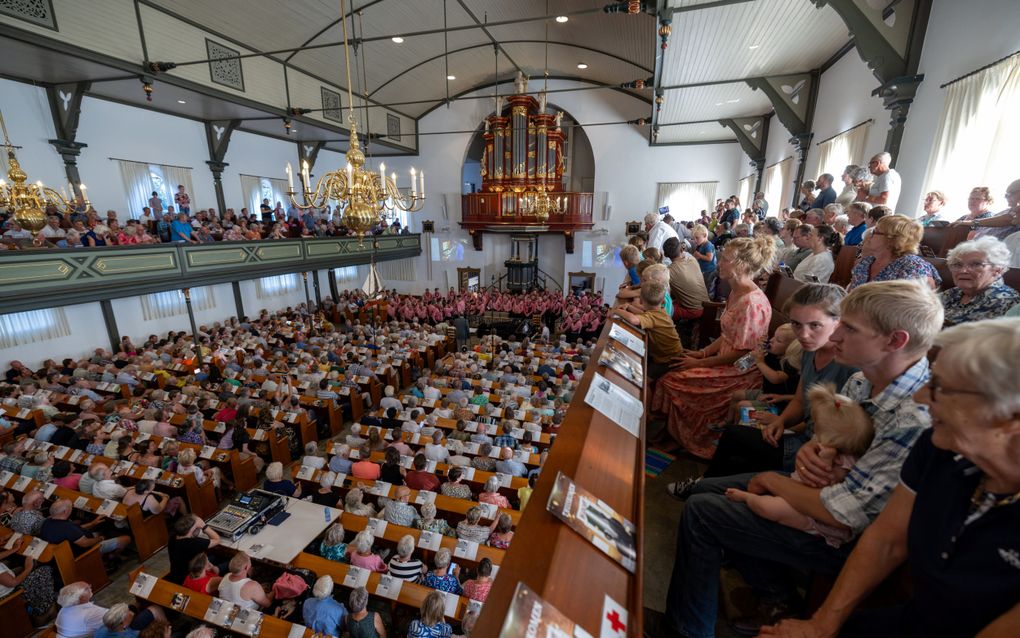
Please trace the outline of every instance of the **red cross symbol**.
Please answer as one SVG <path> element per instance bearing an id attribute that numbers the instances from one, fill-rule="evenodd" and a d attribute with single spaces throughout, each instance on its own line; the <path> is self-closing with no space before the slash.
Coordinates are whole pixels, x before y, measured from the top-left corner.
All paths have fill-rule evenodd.
<path id="1" fill-rule="evenodd" d="M 607 614 L 606 618 L 611 624 L 611 629 L 615 632 L 621 632 L 626 630 L 626 624 L 620 621 L 620 618 L 618 612 L 614 610 Z"/>

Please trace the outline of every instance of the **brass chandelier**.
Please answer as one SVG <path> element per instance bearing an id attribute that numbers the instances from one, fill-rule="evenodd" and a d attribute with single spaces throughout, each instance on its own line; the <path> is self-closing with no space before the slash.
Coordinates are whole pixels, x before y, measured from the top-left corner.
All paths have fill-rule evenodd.
<path id="1" fill-rule="evenodd" d="M 28 177 L 17 160 L 14 148 L 10 141 L 3 115 L 0 111 L 0 126 L 2 130 L 8 162 L 7 178 L 10 182 L 0 178 L 0 208 L 6 208 L 13 211 L 13 217 L 23 229 L 29 230 L 34 238 L 46 223 L 47 209 L 52 205 L 69 215 L 75 211 L 75 206 L 68 198 L 67 193 L 58 193 L 54 189 L 44 186 L 42 182 L 28 183 Z M 86 195 L 86 186 L 80 183 L 79 187 L 86 210 L 90 205 Z M 72 199 L 74 195 L 74 187 L 70 185 Z"/>
<path id="2" fill-rule="evenodd" d="M 311 189 L 308 163 L 304 162 L 301 168 L 302 204 L 296 200 L 293 184 L 293 170 L 288 163 L 287 170 L 290 200 L 299 209 L 323 208 L 330 201 L 337 201 L 337 208 L 343 209 L 342 224 L 358 236 L 362 246 L 365 233 L 381 220 L 386 211 L 417 212 L 423 208 L 425 197 L 424 172 L 416 173 L 415 169 L 411 167 L 411 188 L 406 196 L 399 191 L 395 172 L 388 178 L 385 174 L 385 164 L 380 164 L 378 173 L 365 167 L 365 156 L 360 146 L 356 128 L 350 67 L 350 57 L 344 0 L 340 0 L 340 10 L 342 26 L 349 105 L 348 121 L 350 130 L 349 149 L 346 154 L 346 169 L 329 172 L 319 178 L 314 190 Z"/>

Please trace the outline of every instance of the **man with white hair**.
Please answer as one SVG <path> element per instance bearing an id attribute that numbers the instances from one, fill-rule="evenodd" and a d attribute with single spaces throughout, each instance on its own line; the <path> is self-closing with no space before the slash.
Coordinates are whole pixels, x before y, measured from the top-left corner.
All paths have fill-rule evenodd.
<path id="1" fill-rule="evenodd" d="M 93 603 L 91 585 L 83 581 L 78 581 L 65 586 L 58 592 L 57 603 L 61 608 L 56 617 L 55 624 L 57 638 L 88 638 L 98 629 L 103 626 L 103 619 L 107 609 Z"/>
<path id="2" fill-rule="evenodd" d="M 870 187 L 865 201 L 875 205 L 883 205 L 895 211 L 901 189 L 901 178 L 897 171 L 890 167 L 891 155 L 885 151 L 872 157 L 868 165 L 869 172 L 876 177 Z"/>
<path id="3" fill-rule="evenodd" d="M 347 611 L 344 605 L 333 598 L 334 582 L 329 575 L 324 575 L 317 580 L 312 590 L 312 596 L 303 603 L 302 616 L 304 624 L 315 633 L 330 636 L 341 636 L 341 630 L 345 625 L 345 619 Z"/>
<path id="4" fill-rule="evenodd" d="M 216 635 L 214 630 L 208 626 L 202 625 L 188 633 L 185 638 L 215 638 Z"/>
<path id="5" fill-rule="evenodd" d="M 385 410 L 391 407 L 395 408 L 398 412 L 403 410 L 403 406 L 400 400 L 396 399 L 394 395 L 395 393 L 395 388 L 391 385 L 387 385 L 384 390 L 385 397 L 380 400 L 379 407 Z"/>
<path id="6" fill-rule="evenodd" d="M 96 525 L 105 521 L 105 517 L 99 517 L 89 523 L 81 525 L 69 520 L 73 507 L 72 502 L 68 499 L 60 499 L 51 506 L 49 518 L 44 521 L 39 532 L 39 537 L 48 542 L 54 544 L 60 543 L 66 540 L 77 550 L 84 550 L 98 544 L 102 554 L 113 554 L 119 552 L 131 544 L 132 538 L 126 535 L 118 536 L 108 539 L 101 535 L 95 535 L 89 530 Z"/>
<path id="7" fill-rule="evenodd" d="M 648 234 L 648 240 L 646 244 L 646 248 L 653 247 L 661 251 L 663 243 L 668 239 L 672 237 L 678 237 L 677 233 L 671 226 L 660 219 L 658 213 L 651 212 L 645 215 L 644 220 L 645 230 Z"/>

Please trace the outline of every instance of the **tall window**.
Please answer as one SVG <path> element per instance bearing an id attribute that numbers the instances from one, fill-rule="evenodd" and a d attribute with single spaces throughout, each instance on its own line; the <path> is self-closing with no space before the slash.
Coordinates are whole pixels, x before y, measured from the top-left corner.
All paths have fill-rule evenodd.
<path id="1" fill-rule="evenodd" d="M 148 206 L 153 193 L 160 199 L 164 212 L 171 206 L 177 210 L 174 198 L 178 191 L 178 186 L 183 186 L 190 198 L 191 208 L 194 210 L 196 197 L 192 187 L 191 168 L 122 160 L 118 160 L 122 178 L 127 194 L 127 218 L 137 219 L 141 216 L 143 208 Z M 122 219 L 126 216 L 121 214 Z"/>
<path id="2" fill-rule="evenodd" d="M 349 266 L 349 267 L 334 268 L 334 275 L 338 286 L 347 286 L 358 281 L 358 266 Z"/>
<path id="3" fill-rule="evenodd" d="M 283 296 L 297 291 L 302 287 L 300 276 L 296 273 L 276 276 L 267 277 L 256 280 L 257 297 L 260 299 L 279 296 Z"/>
<path id="4" fill-rule="evenodd" d="M 976 186 L 988 186 L 993 194 L 1001 197 L 1006 187 L 1017 175 L 1016 149 L 1020 131 L 1020 52 L 1000 62 L 947 86 L 946 101 L 937 132 L 921 196 L 932 189 L 945 192 L 951 210 L 965 212 L 969 191 Z"/>
<path id="5" fill-rule="evenodd" d="M 275 207 L 279 201 L 285 210 L 289 207 L 289 199 L 287 195 L 288 188 L 286 180 L 267 177 L 241 174 L 240 178 L 245 207 L 247 207 L 250 214 L 259 215 L 262 201 L 268 199 L 270 207 Z"/>
<path id="6" fill-rule="evenodd" d="M 712 210 L 714 203 L 718 182 L 671 182 L 667 183 L 657 183 L 657 208 L 668 207 L 670 213 L 675 220 L 682 221 L 691 221 L 699 219 L 701 210 Z"/>
<path id="7" fill-rule="evenodd" d="M 743 208 L 753 208 L 753 190 L 756 174 L 753 173 L 738 181 L 738 187 L 737 194 L 740 199 L 741 204 Z"/>
<path id="8" fill-rule="evenodd" d="M 144 320 L 151 320 L 186 314 L 187 308 L 183 293 L 179 289 L 140 296 Z M 199 287 L 190 289 L 191 300 L 193 309 L 199 311 L 211 309 L 216 306 L 213 292 L 210 287 Z"/>
<path id="9" fill-rule="evenodd" d="M 791 206 L 792 188 L 792 174 L 793 158 L 789 157 L 766 168 L 763 179 L 763 191 L 771 211 L 776 211 L 776 217 L 781 209 Z"/>
<path id="10" fill-rule="evenodd" d="M 70 332 L 68 321 L 63 308 L 56 308 L 0 315 L 0 348 L 8 348 L 25 344 L 68 336 Z"/>
<path id="11" fill-rule="evenodd" d="M 833 175 L 836 181 L 835 185 L 839 186 L 839 179 L 846 167 L 852 164 L 860 166 L 864 161 L 864 152 L 871 121 L 869 120 L 818 144 L 818 160 L 814 176 L 826 173 Z"/>

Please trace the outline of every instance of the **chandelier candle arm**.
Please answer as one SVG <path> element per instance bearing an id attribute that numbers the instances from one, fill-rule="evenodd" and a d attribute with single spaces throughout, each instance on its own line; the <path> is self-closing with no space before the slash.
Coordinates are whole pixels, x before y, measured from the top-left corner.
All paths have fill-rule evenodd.
<path id="1" fill-rule="evenodd" d="M 286 165 L 285 171 L 287 175 L 289 193 L 294 193 L 293 176 L 292 164 L 289 161 Z"/>

